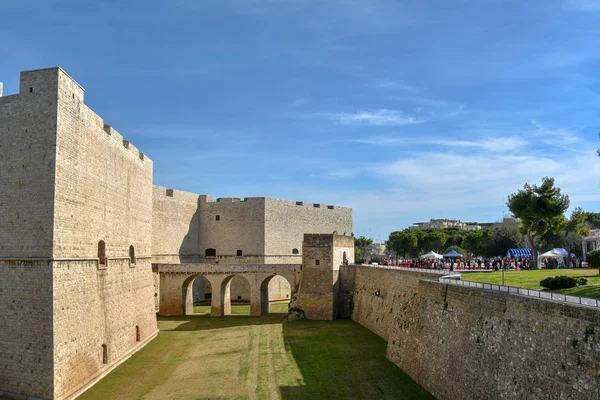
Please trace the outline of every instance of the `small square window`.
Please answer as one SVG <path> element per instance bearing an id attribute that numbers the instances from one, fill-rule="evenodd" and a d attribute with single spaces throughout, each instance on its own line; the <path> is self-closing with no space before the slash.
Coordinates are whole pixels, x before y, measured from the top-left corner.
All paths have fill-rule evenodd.
<path id="1" fill-rule="evenodd" d="M 220 221 L 220 215 L 216 215 L 215 219 L 216 221 Z"/>
<path id="2" fill-rule="evenodd" d="M 237 296 L 237 299 L 240 300 L 242 299 L 242 296 Z"/>
<path id="3" fill-rule="evenodd" d="M 243 253 L 242 250 L 237 250 L 236 252 L 236 256 L 238 257 L 242 257 Z"/>
<path id="4" fill-rule="evenodd" d="M 320 264 L 320 260 L 316 259 L 315 261 L 315 265 L 319 266 Z"/>

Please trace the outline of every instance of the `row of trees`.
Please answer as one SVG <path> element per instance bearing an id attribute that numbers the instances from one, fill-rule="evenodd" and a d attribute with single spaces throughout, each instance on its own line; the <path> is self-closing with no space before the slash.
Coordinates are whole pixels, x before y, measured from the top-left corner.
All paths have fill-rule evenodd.
<path id="1" fill-rule="evenodd" d="M 394 255 L 405 258 L 416 257 L 428 251 L 447 252 L 453 249 L 464 255 L 489 257 L 504 256 L 510 248 L 532 247 L 533 259 L 537 259 L 538 248 L 564 248 L 577 255 L 581 255 L 581 237 L 589 234 L 590 228 L 600 228 L 600 214 L 586 212 L 580 208 L 574 209 L 568 219 L 564 214 L 569 206 L 569 196 L 561 194 L 560 189 L 554 186 L 553 178 L 543 178 L 541 186 L 525 184 L 522 190 L 509 196 L 507 204 L 513 215 L 522 221 L 520 226 L 509 223 L 498 224 L 495 228 L 476 231 L 467 231 L 454 228 L 444 229 L 407 229 L 390 233 L 387 245 L 388 250 Z"/>

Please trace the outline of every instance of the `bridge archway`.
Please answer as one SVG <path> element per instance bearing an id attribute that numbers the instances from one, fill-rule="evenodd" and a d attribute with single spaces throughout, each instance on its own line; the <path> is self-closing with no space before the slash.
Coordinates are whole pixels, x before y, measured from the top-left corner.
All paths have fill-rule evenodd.
<path id="1" fill-rule="evenodd" d="M 289 288 L 289 295 L 287 295 L 288 301 L 291 296 L 291 291 L 293 287 L 286 277 L 280 275 L 271 275 L 264 278 L 260 284 L 260 305 L 261 307 L 260 312 L 260 316 L 269 315 L 270 311 L 270 297 L 269 292 L 269 288 L 273 289 L 272 285 L 271 283 L 276 280 L 281 280 L 285 282 Z"/>
<path id="2" fill-rule="evenodd" d="M 238 279 L 244 279 L 250 288 L 251 293 L 252 291 L 252 281 L 244 274 L 232 274 L 223 278 L 218 286 L 213 286 L 213 288 L 219 288 L 219 295 L 215 297 L 214 293 L 217 289 L 213 289 L 213 295 L 211 301 L 211 315 L 215 315 L 222 316 L 231 315 L 231 284 L 234 278 L 238 277 Z M 250 298 L 252 304 L 252 297 L 251 299 Z"/>

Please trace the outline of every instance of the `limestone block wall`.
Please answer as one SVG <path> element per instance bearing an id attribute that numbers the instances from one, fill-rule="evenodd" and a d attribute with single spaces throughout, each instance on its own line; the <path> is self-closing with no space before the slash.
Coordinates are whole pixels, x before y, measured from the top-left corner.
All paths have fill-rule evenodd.
<path id="1" fill-rule="evenodd" d="M 0 180 L 2 187 L 0 195 L 0 256 L 5 257 L 52 257 L 54 193 L 56 152 L 57 97 L 58 73 L 56 68 L 36 71 L 27 71 L 21 73 L 19 94 L 0 97 Z"/>
<path id="2" fill-rule="evenodd" d="M 44 398 L 52 398 L 54 392 L 53 377 L 53 354 L 52 350 L 53 340 L 52 293 L 53 289 L 52 274 L 52 265 L 50 261 L 16 261 L 0 260 L 0 397 L 2 391 Z"/>
<path id="3" fill-rule="evenodd" d="M 352 209 L 343 207 L 321 204 L 316 204 L 269 198 L 265 198 L 265 255 L 270 256 L 277 256 L 282 257 L 293 256 L 293 249 L 298 249 L 301 256 L 303 236 L 305 233 L 332 234 L 335 230 L 340 236 L 345 232 L 350 237 L 352 230 Z"/>
<path id="4" fill-rule="evenodd" d="M 348 278 L 344 281 L 344 285 L 339 292 L 349 296 L 346 292 L 353 290 L 352 298 L 346 298 L 351 304 L 346 303 L 340 307 L 352 310 L 352 319 L 371 330 L 387 341 L 389 337 L 389 332 L 395 316 L 413 296 L 417 295 L 419 279 L 431 279 L 431 274 L 408 271 L 374 268 L 369 266 L 354 265 L 340 268 L 345 271 L 342 276 Z"/>
<path id="5" fill-rule="evenodd" d="M 129 246 L 134 246 L 135 256 L 146 257 L 151 255 L 152 235 L 152 161 L 137 149 L 84 104 L 83 88 L 62 70 L 58 70 L 58 97 L 56 182 L 54 230 L 54 257 L 98 257 L 98 243 L 105 240 L 107 257 L 129 257 Z"/>
<path id="6" fill-rule="evenodd" d="M 136 259 L 136 264 L 131 264 L 129 259 L 109 260 L 106 269 L 98 269 L 98 261 L 54 261 L 54 272 L 54 378 L 55 398 L 61 398 L 75 392 L 86 383 L 113 367 L 157 334 L 157 325 L 155 316 L 154 289 L 150 257 Z M 106 356 L 102 351 L 106 345 Z"/>
<path id="7" fill-rule="evenodd" d="M 208 196 L 170 189 L 158 186 L 153 186 L 153 196 L 152 217 L 153 225 L 152 248 L 152 255 L 155 263 L 165 263 L 200 262 L 200 226 L 199 203 L 201 198 L 205 201 L 212 199 Z"/>
<path id="8" fill-rule="evenodd" d="M 387 357 L 439 399 L 479 399 L 488 398 L 517 399 L 597 399 L 600 393 L 600 312 L 596 309 L 499 292 L 442 284 L 433 280 L 430 274 L 364 266 L 345 266 L 340 269 L 338 302 L 351 311 L 352 318 L 388 341 Z"/>
<path id="9" fill-rule="evenodd" d="M 200 252 L 204 257 L 206 249 L 215 249 L 217 256 L 237 257 L 237 250 L 241 250 L 243 255 L 235 264 L 246 263 L 246 257 L 259 257 L 265 254 L 264 198 L 248 198 L 243 201 L 239 199 L 223 198 L 213 202 L 208 199 L 200 201 Z M 215 258 L 203 259 L 204 262 L 215 262 Z"/>
<path id="10" fill-rule="evenodd" d="M 514 399 L 584 399 L 595 400 L 600 398 L 600 312 L 596 309 L 479 289 L 446 285 L 437 282 L 421 281 L 418 286 L 417 295 L 412 297 L 397 315 L 390 332 L 387 352 L 388 358 L 439 399 L 472 399 L 491 398 Z"/>

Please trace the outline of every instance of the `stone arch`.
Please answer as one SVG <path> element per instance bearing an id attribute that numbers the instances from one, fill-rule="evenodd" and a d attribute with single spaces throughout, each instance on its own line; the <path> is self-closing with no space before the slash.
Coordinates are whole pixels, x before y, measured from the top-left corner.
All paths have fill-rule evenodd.
<path id="1" fill-rule="evenodd" d="M 207 277 L 200 274 L 196 278 L 192 283 L 193 297 L 193 304 L 196 305 L 206 304 L 207 302 L 209 305 L 212 297 L 212 285 L 210 281 Z"/>
<path id="2" fill-rule="evenodd" d="M 193 314 L 193 281 L 197 278 L 199 274 L 195 274 L 187 277 L 184 281 L 182 285 L 182 299 L 183 315 L 189 315 Z"/>
<path id="3" fill-rule="evenodd" d="M 261 282 L 260 287 L 260 293 L 261 315 L 268 315 L 270 311 L 270 305 L 269 286 L 273 279 L 277 277 L 277 279 L 282 278 L 289 286 L 290 290 L 290 294 L 287 298 L 291 297 L 291 291 L 293 290 L 293 286 L 291 282 L 290 282 L 288 278 L 282 275 L 275 274 L 267 277 Z"/>
<path id="4" fill-rule="evenodd" d="M 252 282 L 242 273 L 239 274 L 233 274 L 229 275 L 222 279 L 222 280 L 219 286 L 213 285 L 213 293 L 211 302 L 212 310 L 211 315 L 219 315 L 223 316 L 231 314 L 231 283 L 234 277 L 240 276 L 247 280 L 252 289 Z M 218 297 L 216 294 L 217 286 L 219 289 Z"/>

